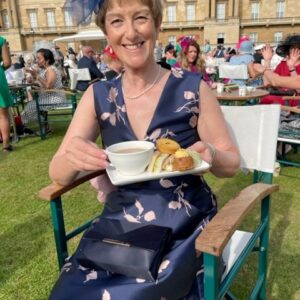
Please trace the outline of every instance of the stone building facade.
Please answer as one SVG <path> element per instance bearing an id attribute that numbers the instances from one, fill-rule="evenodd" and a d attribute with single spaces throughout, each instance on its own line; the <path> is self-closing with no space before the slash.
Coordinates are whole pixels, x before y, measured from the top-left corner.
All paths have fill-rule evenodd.
<path id="1" fill-rule="evenodd" d="M 233 46 L 242 35 L 248 35 L 254 43 L 277 43 L 290 33 L 300 33 L 300 0 L 165 0 L 165 12 L 159 40 L 164 45 L 170 42 L 175 42 L 180 35 L 194 35 L 199 43 L 203 44 L 205 39 L 209 39 L 212 46 L 222 42 L 226 46 Z M 45 43 L 51 44 L 55 38 L 73 34 L 82 29 L 72 25 L 71 12 L 63 8 L 64 0 L 0 0 L 0 35 L 6 37 L 14 51 L 29 51 Z M 98 48 L 97 41 L 88 42 Z"/>

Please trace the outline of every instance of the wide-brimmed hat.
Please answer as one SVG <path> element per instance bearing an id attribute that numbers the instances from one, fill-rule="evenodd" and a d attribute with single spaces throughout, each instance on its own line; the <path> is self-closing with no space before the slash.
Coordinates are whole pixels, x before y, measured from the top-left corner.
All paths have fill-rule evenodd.
<path id="1" fill-rule="evenodd" d="M 265 44 L 258 44 L 260 45 L 256 45 L 254 48 L 255 52 L 256 51 L 262 50 L 265 46 Z"/>
<path id="2" fill-rule="evenodd" d="M 300 48 L 300 35 L 289 35 L 285 40 L 280 43 L 276 49 L 276 52 L 279 56 L 286 57 L 289 53 L 290 48 L 295 46 Z"/>

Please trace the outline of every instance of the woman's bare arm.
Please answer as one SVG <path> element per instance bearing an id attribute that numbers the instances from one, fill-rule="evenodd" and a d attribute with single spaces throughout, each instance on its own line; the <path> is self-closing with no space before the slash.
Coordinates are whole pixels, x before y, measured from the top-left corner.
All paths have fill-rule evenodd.
<path id="1" fill-rule="evenodd" d="M 91 85 L 85 93 L 80 101 L 73 118 L 61 145 L 50 163 L 49 174 L 53 181 L 62 185 L 66 185 L 72 182 L 76 176 L 80 171 L 93 171 L 107 168 L 108 163 L 106 153 L 97 146 L 95 142 L 99 133 L 99 127 L 95 112 L 93 88 Z"/>
<path id="2" fill-rule="evenodd" d="M 2 47 L 2 57 L 3 65 L 4 69 L 6 69 L 10 67 L 11 65 L 11 57 L 9 47 L 7 41 Z"/>
<path id="3" fill-rule="evenodd" d="M 236 173 L 240 165 L 240 158 L 238 149 L 233 142 L 229 132 L 223 115 L 218 102 L 207 84 L 202 81 L 200 87 L 200 113 L 198 121 L 198 130 L 201 141 L 191 147 L 199 152 L 202 158 L 207 161 L 212 163 L 212 167 L 211 170 L 213 174 L 219 177 L 231 177 Z M 212 152 L 208 144 L 213 145 L 216 150 L 215 156 L 212 161 Z"/>
<path id="4" fill-rule="evenodd" d="M 53 88 L 57 78 L 57 76 L 53 68 L 48 68 L 46 72 L 46 79 L 42 79 L 38 74 L 37 79 L 37 81 L 41 84 L 43 88 L 49 89 Z"/>

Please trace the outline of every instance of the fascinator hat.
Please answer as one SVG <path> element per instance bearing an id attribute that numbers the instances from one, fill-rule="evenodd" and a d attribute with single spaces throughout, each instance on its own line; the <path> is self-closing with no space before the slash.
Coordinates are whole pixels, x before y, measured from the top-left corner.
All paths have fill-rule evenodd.
<path id="1" fill-rule="evenodd" d="M 299 48 L 300 50 L 300 35 L 289 35 L 285 40 L 280 43 L 276 49 L 276 52 L 279 56 L 283 57 L 287 57 L 285 56 L 289 55 L 290 48 Z"/>
<path id="2" fill-rule="evenodd" d="M 104 2 L 104 0 L 66 0 L 64 6 L 64 8 L 70 9 L 72 14 L 73 20 L 76 24 L 76 25 L 83 24 L 89 24 L 91 21 L 92 16 L 93 12 L 97 14 L 101 8 Z"/>
<path id="3" fill-rule="evenodd" d="M 191 45 L 195 46 L 198 50 L 200 53 L 200 48 L 194 37 L 186 36 L 182 36 L 178 38 L 177 41 L 181 51 L 185 54 L 186 54 L 189 47 Z"/>

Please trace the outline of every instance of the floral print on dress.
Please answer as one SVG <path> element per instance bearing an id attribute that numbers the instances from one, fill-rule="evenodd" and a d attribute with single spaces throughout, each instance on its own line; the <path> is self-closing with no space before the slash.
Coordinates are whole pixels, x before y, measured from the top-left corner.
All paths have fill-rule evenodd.
<path id="1" fill-rule="evenodd" d="M 160 127 L 152 132 L 150 136 L 146 136 L 145 139 L 146 140 L 150 141 L 154 143 L 156 143 L 157 139 L 162 138 L 173 138 L 177 135 L 171 130 L 167 129 L 164 131 L 166 132 L 162 133 L 164 130 L 163 131 Z"/>
<path id="2" fill-rule="evenodd" d="M 122 106 L 118 105 L 117 100 L 118 93 L 118 89 L 114 87 L 111 87 L 108 94 L 107 101 L 114 105 L 115 107 L 115 111 L 111 113 L 110 112 L 106 112 L 102 113 L 101 118 L 104 121 L 108 119 L 110 123 L 112 126 L 116 126 L 117 121 L 121 122 L 122 121 L 124 125 L 125 123 L 125 117 L 122 115 L 126 112 L 126 108 L 124 103 Z"/>
<path id="3" fill-rule="evenodd" d="M 123 207 L 124 218 L 129 222 L 134 223 L 141 223 L 141 220 L 143 220 L 147 222 L 151 222 L 155 220 L 156 219 L 156 215 L 154 211 L 152 210 L 149 211 L 144 214 L 143 215 L 144 209 L 144 208 L 141 203 L 137 200 L 136 199 L 135 206 L 137 209 L 137 215 L 135 216 L 132 215 L 127 213 L 126 212 L 125 208 Z"/>
<path id="4" fill-rule="evenodd" d="M 179 107 L 175 112 L 178 113 L 184 111 L 191 114 L 192 115 L 189 121 L 189 125 L 193 128 L 195 128 L 196 127 L 198 122 L 199 108 L 199 93 L 195 93 L 191 91 L 184 91 L 184 99 L 188 101 L 184 104 L 185 105 Z"/>
<path id="5" fill-rule="evenodd" d="M 177 186 L 175 190 L 173 192 L 177 197 L 177 201 L 170 201 L 168 206 L 170 209 L 179 210 L 184 207 L 187 215 L 190 216 L 190 210 L 192 210 L 192 206 L 191 205 L 184 197 L 183 187 L 188 187 L 188 184 L 182 182 L 181 185 Z"/>
<path id="6" fill-rule="evenodd" d="M 217 213 L 213 194 L 200 176 L 187 175 L 131 184 L 119 187 L 115 192 L 117 202 L 106 202 L 100 220 L 111 219 L 122 224 L 122 228 L 129 231 L 151 223 L 172 228 L 172 240 L 159 269 L 158 279 L 153 283 L 140 278 L 133 278 L 98 270 L 97 279 L 93 270 L 83 270 L 78 267 L 77 252 L 71 259 L 73 266 L 67 265 L 69 272 L 63 272 L 49 300 L 64 300 L 67 290 L 69 299 L 76 300 L 88 299 L 93 300 L 127 300 L 141 299 L 146 300 L 203 299 L 203 275 L 200 258 L 195 257 L 195 240 L 207 223 Z M 154 142 L 161 137 L 174 138 L 184 149 L 199 141 L 196 121 L 199 110 L 199 86 L 201 82 L 201 75 L 184 71 L 180 69 L 174 69 L 169 76 L 150 125 L 144 139 Z M 121 79 L 117 78 L 110 82 L 98 82 L 93 85 L 95 100 L 95 107 L 104 146 L 108 146 L 123 141 L 137 140 L 130 125 L 124 104 L 124 100 L 121 90 Z M 95 236 L 99 233 L 100 223 L 94 223 L 94 227 L 90 228 Z M 85 240 L 85 247 L 91 247 L 90 241 Z M 191 285 L 196 288 L 189 290 Z"/>

